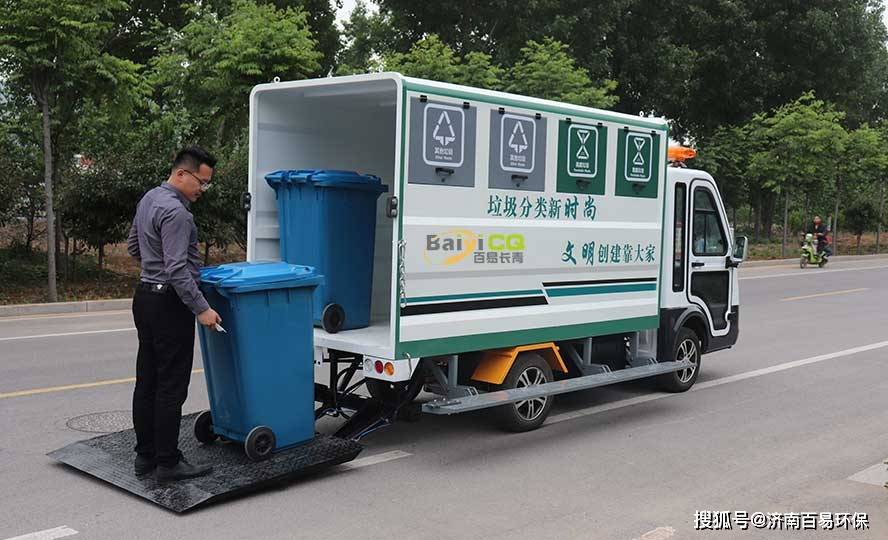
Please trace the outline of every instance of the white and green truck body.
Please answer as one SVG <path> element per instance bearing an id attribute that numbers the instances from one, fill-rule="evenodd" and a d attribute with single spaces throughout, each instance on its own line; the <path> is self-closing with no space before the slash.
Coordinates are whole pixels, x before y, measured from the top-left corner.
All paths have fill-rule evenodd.
<path id="1" fill-rule="evenodd" d="M 248 260 L 279 259 L 279 232 L 275 194 L 263 178 L 269 172 L 282 169 L 325 169 L 352 170 L 381 177 L 390 190 L 378 202 L 370 327 L 331 334 L 315 328 L 316 359 L 327 359 L 332 351 L 361 358 L 365 377 L 398 384 L 412 379 L 424 359 L 436 372 L 441 401 L 437 410 L 451 413 L 478 407 L 464 405 L 504 383 L 474 390 L 454 366 L 459 360 L 497 364 L 492 356 L 517 347 L 553 344 L 567 363 L 575 363 L 561 378 L 612 377 L 625 368 L 648 376 L 695 372 L 702 352 L 733 346 L 739 327 L 739 295 L 736 271 L 746 242 L 735 244 L 715 182 L 706 172 L 667 166 L 668 125 L 664 119 L 639 117 L 568 104 L 406 77 L 394 72 L 258 85 L 251 94 L 249 179 Z M 675 358 L 681 329 L 691 329 L 699 349 L 695 358 Z M 619 349 L 625 343 L 626 363 L 596 362 L 596 351 Z M 372 367 L 378 360 L 393 367 L 380 373 Z M 465 406 L 446 409 L 456 400 Z M 618 343 L 609 349 L 595 344 Z"/>

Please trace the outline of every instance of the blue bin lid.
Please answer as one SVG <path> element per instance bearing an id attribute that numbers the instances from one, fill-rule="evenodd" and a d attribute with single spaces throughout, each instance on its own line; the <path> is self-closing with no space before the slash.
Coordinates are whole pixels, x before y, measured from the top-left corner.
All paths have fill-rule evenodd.
<path id="1" fill-rule="evenodd" d="M 310 169 L 302 169 L 300 170 L 280 170 L 267 174 L 265 178 L 268 184 L 275 189 L 280 185 L 289 184 L 301 184 L 310 183 L 315 186 L 374 191 L 380 193 L 388 191 L 388 186 L 384 185 L 380 177 L 373 175 L 363 175 L 353 171 Z"/>
<path id="2" fill-rule="evenodd" d="M 203 268 L 201 272 L 201 282 L 234 292 L 246 292 L 284 288 L 314 287 L 323 282 L 323 276 L 319 275 L 313 267 L 290 264 L 285 262 L 238 262 Z"/>

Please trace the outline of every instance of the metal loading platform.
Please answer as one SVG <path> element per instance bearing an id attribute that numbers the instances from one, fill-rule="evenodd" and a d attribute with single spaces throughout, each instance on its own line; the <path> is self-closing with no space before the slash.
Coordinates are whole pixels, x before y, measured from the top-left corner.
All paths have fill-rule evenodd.
<path id="1" fill-rule="evenodd" d="M 302 445 L 275 453 L 271 458 L 261 462 L 254 462 L 247 458 L 241 444 L 220 442 L 204 445 L 197 442 L 191 432 L 195 414 L 182 417 L 179 447 L 192 462 L 212 465 L 215 469 L 207 476 L 163 484 L 156 483 L 151 474 L 137 479 L 133 469 L 135 433 L 132 429 L 105 435 L 74 443 L 49 453 L 51 458 L 175 512 L 181 513 L 229 498 L 287 482 L 354 459 L 363 448 L 359 443 L 341 438 L 321 435 Z"/>

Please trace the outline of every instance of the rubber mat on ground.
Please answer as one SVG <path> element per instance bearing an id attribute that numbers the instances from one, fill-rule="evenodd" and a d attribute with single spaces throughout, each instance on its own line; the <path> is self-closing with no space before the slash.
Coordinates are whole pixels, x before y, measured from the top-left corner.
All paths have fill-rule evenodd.
<path id="1" fill-rule="evenodd" d="M 303 445 L 276 453 L 268 460 L 256 463 L 246 458 L 242 444 L 221 442 L 208 445 L 199 444 L 194 438 L 192 427 L 196 414 L 183 417 L 179 445 L 185 456 L 193 463 L 213 465 L 214 471 L 207 476 L 163 484 L 156 483 L 151 474 L 137 479 L 133 469 L 135 433 L 130 429 L 74 443 L 49 453 L 49 457 L 176 512 L 183 512 L 227 498 L 286 482 L 354 459 L 363 448 L 358 442 L 322 435 Z"/>

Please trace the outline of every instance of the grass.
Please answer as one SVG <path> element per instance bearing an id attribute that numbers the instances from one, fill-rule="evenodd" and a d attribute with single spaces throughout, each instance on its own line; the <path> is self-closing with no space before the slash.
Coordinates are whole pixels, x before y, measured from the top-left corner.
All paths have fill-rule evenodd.
<path id="1" fill-rule="evenodd" d="M 771 242 L 752 243 L 750 237 L 748 260 L 766 260 L 798 257 L 799 253 L 801 236 L 790 236 L 788 240 L 785 258 L 781 253 L 781 237 L 776 232 Z M 839 233 L 838 250 L 833 245 L 834 255 L 857 255 L 856 242 L 858 242 L 855 235 Z M 868 233 L 861 236 L 861 255 L 870 255 L 875 254 L 875 233 Z M 888 230 L 880 236 L 880 253 L 888 255 Z"/>
<path id="2" fill-rule="evenodd" d="M 0 304 L 40 303 L 49 301 L 47 285 L 46 252 L 42 251 L 26 252 L 23 248 L 14 248 L 0 249 Z M 123 272 L 110 269 L 99 270 L 96 258 L 89 255 L 79 255 L 73 268 L 69 270 L 68 279 L 63 279 L 62 273 L 58 272 L 58 301 L 76 301 L 130 297 L 139 277 L 137 271 Z"/>
<path id="3" fill-rule="evenodd" d="M 127 253 L 125 244 L 116 244 L 105 247 L 104 267 L 100 270 L 95 252 L 80 254 L 69 264 L 67 280 L 61 266 L 57 272 L 58 301 L 76 301 L 110 299 L 131 297 L 139 278 L 139 265 Z M 48 303 L 47 274 L 45 245 L 38 241 L 30 252 L 21 246 L 23 234 L 15 227 L 0 228 L 0 246 L 10 246 L 0 248 L 0 304 Z M 245 252 L 233 245 L 227 250 L 212 250 L 210 264 L 245 260 Z"/>

